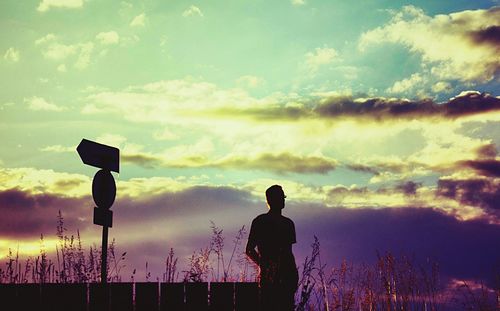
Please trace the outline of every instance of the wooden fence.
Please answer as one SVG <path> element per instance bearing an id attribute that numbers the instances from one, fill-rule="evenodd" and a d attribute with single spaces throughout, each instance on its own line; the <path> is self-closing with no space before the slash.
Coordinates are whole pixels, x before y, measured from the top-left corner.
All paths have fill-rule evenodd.
<path id="1" fill-rule="evenodd" d="M 253 311 L 258 309 L 258 283 L 232 283 L 228 282 L 220 283 L 163 283 L 149 282 L 147 283 L 114 283 L 108 284 L 109 296 L 109 311 L 236 311 Z M 6 311 L 14 310 L 19 311 L 105 311 L 105 288 L 100 284 L 73 284 L 0 284 L 0 309 Z"/>

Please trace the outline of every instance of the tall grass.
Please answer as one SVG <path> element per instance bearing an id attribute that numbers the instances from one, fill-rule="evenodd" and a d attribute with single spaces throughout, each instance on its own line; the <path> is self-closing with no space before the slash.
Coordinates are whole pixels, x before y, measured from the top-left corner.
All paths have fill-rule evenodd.
<path id="1" fill-rule="evenodd" d="M 447 310 L 450 305 L 457 306 L 462 310 L 496 310 L 499 290 L 493 291 L 482 284 L 471 284 L 467 281 L 458 282 L 451 287 L 441 282 L 438 263 L 428 262 L 424 265 L 415 265 L 416 259 L 410 256 L 395 256 L 391 253 L 377 254 L 376 263 L 371 265 L 355 265 L 344 260 L 337 266 L 328 265 L 322 258 L 320 240 L 314 237 L 310 253 L 299 267 L 299 287 L 296 293 L 296 311 L 317 310 L 321 311 L 374 310 L 420 310 L 424 311 Z M 74 235 L 68 235 L 61 212 L 57 216 L 56 234 L 57 242 L 54 259 L 48 257 L 43 235 L 40 236 L 40 251 L 38 255 L 20 259 L 18 250 L 9 249 L 4 268 L 0 268 L 0 283 L 85 283 L 100 282 L 101 254 L 100 247 L 93 245 L 85 249 L 79 231 Z M 164 271 L 160 277 L 151 275 L 149 264 L 146 261 L 145 279 L 166 282 L 255 282 L 258 278 L 258 268 L 245 255 L 243 245 L 247 235 L 244 225 L 236 234 L 227 251 L 223 230 L 211 222 L 211 237 L 207 246 L 193 252 L 184 265 L 185 270 L 179 271 L 179 262 L 174 250 L 170 248 L 164 262 Z M 121 282 L 127 253 L 116 255 L 116 243 L 113 238 L 108 248 L 108 282 Z M 136 276 L 136 268 L 130 276 L 130 281 L 134 283 Z"/>
<path id="2" fill-rule="evenodd" d="M 24 265 L 19 256 L 19 250 L 16 251 L 14 256 L 12 249 L 9 249 L 5 269 L 0 268 L 0 283 L 77 283 L 100 282 L 101 256 L 101 249 L 94 245 L 90 246 L 87 251 L 85 250 L 78 229 L 75 235 L 67 235 L 67 230 L 64 226 L 64 220 L 60 211 L 57 216 L 56 235 L 58 239 L 55 252 L 55 259 L 50 259 L 47 254 L 43 235 L 40 236 L 40 253 L 37 257 L 29 256 L 24 260 Z M 108 246 L 108 256 L 107 260 L 108 274 L 108 281 L 113 282 L 121 282 L 121 271 L 124 266 L 126 252 L 119 256 L 115 255 L 116 245 L 114 238 Z"/>
<path id="3" fill-rule="evenodd" d="M 306 257 L 302 265 L 299 288 L 296 294 L 296 311 L 313 310 L 339 310 L 343 311 L 352 310 L 385 310 L 389 311 L 404 310 L 426 311 L 441 310 L 470 310 L 491 311 L 498 310 L 499 292 L 488 288 L 481 283 L 472 287 L 465 281 L 461 281 L 450 288 L 449 284 L 440 283 L 439 267 L 436 262 L 428 261 L 426 265 L 415 265 L 415 258 L 405 255 L 395 256 L 389 252 L 382 254 L 377 254 L 377 262 L 373 265 L 360 265 L 356 266 L 343 260 L 338 266 L 329 267 L 321 261 L 321 249 L 319 240 L 315 236 L 311 248 L 311 254 Z"/>

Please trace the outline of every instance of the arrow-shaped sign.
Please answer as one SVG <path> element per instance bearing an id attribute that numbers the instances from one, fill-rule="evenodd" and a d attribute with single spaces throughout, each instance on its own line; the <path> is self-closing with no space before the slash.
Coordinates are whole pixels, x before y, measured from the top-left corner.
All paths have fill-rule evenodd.
<path id="1" fill-rule="evenodd" d="M 112 171 L 119 173 L 119 149 L 114 147 L 94 142 L 83 138 L 77 148 L 77 151 L 83 162 L 85 164 L 93 166 L 107 170 Z"/>

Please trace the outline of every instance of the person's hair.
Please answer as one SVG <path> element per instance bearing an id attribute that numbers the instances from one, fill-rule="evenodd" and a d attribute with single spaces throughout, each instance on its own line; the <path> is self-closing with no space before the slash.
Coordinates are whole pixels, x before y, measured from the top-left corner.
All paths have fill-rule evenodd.
<path id="1" fill-rule="evenodd" d="M 266 198 L 268 205 L 269 203 L 270 208 L 272 208 L 284 198 L 286 197 L 282 188 L 280 185 L 273 185 L 267 189 L 266 192 Z"/>

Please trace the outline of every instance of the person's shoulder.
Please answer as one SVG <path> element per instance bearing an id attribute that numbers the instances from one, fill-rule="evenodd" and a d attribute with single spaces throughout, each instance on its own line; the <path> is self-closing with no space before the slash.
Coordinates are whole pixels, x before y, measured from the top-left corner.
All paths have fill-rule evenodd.
<path id="1" fill-rule="evenodd" d="M 290 225 L 294 225 L 294 222 L 289 218 L 285 216 L 282 216 L 282 221 L 285 222 Z"/>
<path id="2" fill-rule="evenodd" d="M 262 213 L 264 214 L 261 214 L 255 217 L 253 221 L 255 223 L 261 222 L 262 221 L 268 217 L 268 214 L 266 213 Z"/>

